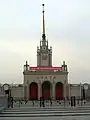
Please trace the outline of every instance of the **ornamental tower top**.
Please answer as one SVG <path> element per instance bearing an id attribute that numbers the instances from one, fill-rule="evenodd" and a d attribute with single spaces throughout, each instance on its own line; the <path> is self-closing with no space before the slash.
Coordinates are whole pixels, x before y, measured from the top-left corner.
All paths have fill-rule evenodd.
<path id="1" fill-rule="evenodd" d="M 45 16 L 44 12 L 45 14 L 44 6 L 46 5 L 42 4 L 43 9 L 42 14 L 43 12 L 43 26 L 42 39 L 40 42 L 40 47 L 37 47 L 37 66 L 52 66 L 52 47 L 48 48 L 48 41 L 46 40 L 45 29 Z"/>

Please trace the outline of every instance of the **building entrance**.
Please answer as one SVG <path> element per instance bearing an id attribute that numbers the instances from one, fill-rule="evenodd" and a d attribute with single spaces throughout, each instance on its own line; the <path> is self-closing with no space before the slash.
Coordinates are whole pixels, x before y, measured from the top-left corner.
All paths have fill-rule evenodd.
<path id="1" fill-rule="evenodd" d="M 63 84 L 61 82 L 57 82 L 59 83 L 56 83 L 55 90 L 56 100 L 60 100 L 63 99 Z"/>
<path id="2" fill-rule="evenodd" d="M 38 100 L 38 87 L 37 83 L 33 82 L 30 84 L 29 91 L 30 89 L 29 94 L 30 101 L 31 100 Z"/>
<path id="3" fill-rule="evenodd" d="M 48 81 L 44 81 L 42 84 L 42 96 L 44 99 L 45 100 L 49 100 L 51 97 L 52 86 L 50 82 Z"/>

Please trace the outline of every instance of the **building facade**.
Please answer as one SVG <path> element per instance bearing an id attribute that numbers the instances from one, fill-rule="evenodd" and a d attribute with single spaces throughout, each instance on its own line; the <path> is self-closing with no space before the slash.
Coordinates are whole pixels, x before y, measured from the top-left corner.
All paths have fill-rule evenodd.
<path id="1" fill-rule="evenodd" d="M 42 40 L 40 41 L 40 45 L 41 46 L 37 47 L 37 65 L 38 66 L 34 67 L 29 66 L 27 62 L 26 61 L 26 65 L 24 65 L 24 73 L 23 71 L 24 77 L 24 97 L 31 100 L 39 100 L 41 96 L 42 97 L 45 99 L 52 99 L 50 98 L 57 99 L 62 99 L 67 97 L 68 95 L 69 97 L 69 92 L 67 92 L 68 81 L 68 77 L 67 64 L 66 66 L 65 61 L 62 63 L 64 64 L 59 67 L 53 67 L 52 64 L 52 47 L 49 48 L 48 43 L 47 39 L 46 41 L 45 28 L 44 11 L 44 3 L 43 6 L 43 27 Z"/>

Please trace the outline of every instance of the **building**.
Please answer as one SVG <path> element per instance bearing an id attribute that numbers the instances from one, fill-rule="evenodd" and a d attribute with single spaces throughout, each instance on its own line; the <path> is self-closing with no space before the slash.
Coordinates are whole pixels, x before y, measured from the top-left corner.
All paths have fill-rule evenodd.
<path id="1" fill-rule="evenodd" d="M 45 100 L 50 99 L 57 100 L 61 100 L 65 98 L 66 99 L 71 98 L 71 96 L 74 96 L 79 99 L 83 97 L 83 89 L 83 85 L 79 84 L 72 84 L 68 83 L 68 71 L 67 66 L 64 60 L 63 63 L 61 66 L 56 67 L 52 65 L 52 47 L 49 47 L 48 42 L 46 39 L 45 31 L 45 27 L 44 10 L 44 3 L 43 5 L 43 27 L 42 40 L 40 41 L 40 45 L 41 46 L 37 47 L 37 66 L 32 66 L 28 65 L 28 64 L 27 60 L 26 63 L 24 66 L 24 72 L 23 70 L 24 79 L 23 84 L 17 85 L 9 85 L 8 84 L 11 95 L 14 99 L 21 99 L 36 100 L 40 100 L 40 97 L 44 97 Z M 90 90 L 90 85 L 89 85 L 87 90 L 85 90 L 85 95 L 84 95 L 86 98 L 90 98 L 90 94 L 89 96 Z M 5 95 L 4 85 L 0 84 L 0 95 Z M 87 84 L 86 85 L 87 87 Z"/>
<path id="2" fill-rule="evenodd" d="M 40 41 L 40 45 L 41 46 L 37 47 L 37 65 L 36 67 L 32 67 L 28 65 L 27 61 L 26 60 L 26 65 L 24 65 L 24 73 L 23 71 L 24 77 L 24 98 L 26 98 L 32 100 L 39 100 L 41 96 L 42 97 L 45 99 L 52 99 L 50 98 L 57 99 L 61 99 L 65 98 L 69 96 L 69 92 L 67 92 L 68 81 L 68 77 L 67 64 L 66 66 L 65 61 L 62 63 L 64 64 L 58 67 L 53 67 L 52 64 L 52 47 L 49 48 L 48 44 L 48 40 L 47 42 L 45 32 L 45 27 L 44 10 L 44 3 L 43 6 L 43 27 L 42 40 Z"/>

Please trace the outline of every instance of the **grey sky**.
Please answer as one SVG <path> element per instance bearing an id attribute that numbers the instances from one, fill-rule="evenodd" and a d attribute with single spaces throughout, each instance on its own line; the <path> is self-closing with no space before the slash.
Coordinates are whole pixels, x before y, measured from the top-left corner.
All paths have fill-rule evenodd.
<path id="1" fill-rule="evenodd" d="M 5 83 L 3 82 L 14 83 L 21 83 L 23 80 L 23 66 L 26 60 L 28 60 L 29 64 L 33 66 L 36 65 L 36 53 L 37 45 L 39 45 L 39 42 L 41 38 L 42 30 L 42 3 L 45 3 L 45 16 L 46 32 L 47 38 L 49 41 L 49 46 L 50 44 L 53 48 L 53 65 L 60 66 L 63 60 L 66 60 L 68 66 L 69 74 L 69 81 L 73 83 L 88 82 L 90 83 L 90 29 L 90 0 L 0 0 L 0 69 L 1 67 L 0 74 L 0 82 Z"/>

